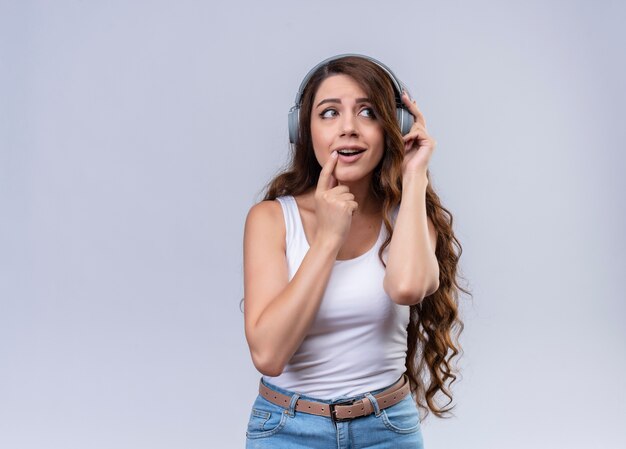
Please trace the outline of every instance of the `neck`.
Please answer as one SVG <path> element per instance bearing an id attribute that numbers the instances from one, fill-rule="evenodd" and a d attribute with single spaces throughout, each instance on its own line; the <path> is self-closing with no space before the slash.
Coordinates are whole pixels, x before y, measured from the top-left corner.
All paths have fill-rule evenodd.
<path id="1" fill-rule="evenodd" d="M 350 192 L 355 196 L 355 200 L 359 206 L 358 210 L 355 213 L 355 215 L 368 216 L 374 215 L 380 213 L 380 209 L 381 205 L 380 200 L 373 196 L 371 189 L 371 175 L 370 177 L 353 182 L 339 182 L 339 184 L 348 186 Z"/>

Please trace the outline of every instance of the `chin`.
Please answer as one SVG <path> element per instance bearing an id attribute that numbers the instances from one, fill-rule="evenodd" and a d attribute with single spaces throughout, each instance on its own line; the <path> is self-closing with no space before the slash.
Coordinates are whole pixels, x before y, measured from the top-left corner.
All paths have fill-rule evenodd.
<path id="1" fill-rule="evenodd" d="M 336 171 L 334 175 L 338 182 L 352 182 L 359 178 L 357 177 L 349 175 L 351 174 L 341 173 L 337 173 Z"/>
<path id="2" fill-rule="evenodd" d="M 368 176 L 368 173 L 363 173 L 362 170 L 354 170 L 349 168 L 342 170 L 336 170 L 334 175 L 337 180 L 341 182 L 352 182 L 359 181 Z"/>

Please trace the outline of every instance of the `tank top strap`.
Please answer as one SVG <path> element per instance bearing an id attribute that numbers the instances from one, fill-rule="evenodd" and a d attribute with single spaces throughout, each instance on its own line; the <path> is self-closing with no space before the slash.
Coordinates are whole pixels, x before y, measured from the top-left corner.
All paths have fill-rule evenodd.
<path id="1" fill-rule="evenodd" d="M 288 250 L 295 245 L 299 248 L 303 246 L 308 246 L 302 222 L 295 198 L 291 195 L 286 195 L 275 198 L 278 200 L 282 207 L 286 231 L 286 246 Z"/>

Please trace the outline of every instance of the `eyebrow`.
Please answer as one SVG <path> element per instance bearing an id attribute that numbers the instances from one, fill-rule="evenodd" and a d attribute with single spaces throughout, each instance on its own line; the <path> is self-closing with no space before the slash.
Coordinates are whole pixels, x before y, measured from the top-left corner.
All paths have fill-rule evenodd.
<path id="1" fill-rule="evenodd" d="M 341 104 L 341 100 L 337 98 L 328 98 L 321 101 L 320 102 L 316 107 L 318 107 L 323 104 L 328 103 L 337 103 Z M 366 97 L 362 97 L 364 98 L 357 98 L 356 101 L 357 104 L 364 103 L 366 102 L 371 103 L 370 99 Z"/>

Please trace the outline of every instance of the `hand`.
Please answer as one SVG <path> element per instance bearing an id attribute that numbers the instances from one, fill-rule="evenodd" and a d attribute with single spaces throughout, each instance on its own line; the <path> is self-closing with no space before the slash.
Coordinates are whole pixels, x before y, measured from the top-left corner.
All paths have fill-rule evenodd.
<path id="1" fill-rule="evenodd" d="M 402 95 L 402 99 L 411 114 L 415 117 L 415 121 L 410 130 L 403 138 L 405 145 L 405 155 L 403 163 L 403 176 L 417 174 L 426 176 L 428 165 L 436 144 L 435 140 L 427 133 L 424 117 L 417 107 L 416 102 L 410 99 L 405 90 Z"/>
<path id="2" fill-rule="evenodd" d="M 358 207 L 358 205 L 353 194 L 349 192 L 348 186 L 342 185 L 338 185 L 338 181 L 333 174 L 338 158 L 337 151 L 333 152 L 324 165 L 322 169 L 319 177 L 315 194 L 315 210 L 317 218 L 317 228 L 315 239 L 318 242 L 325 242 L 330 241 L 335 245 L 338 251 L 343 244 L 350 230 L 352 215 Z"/>

